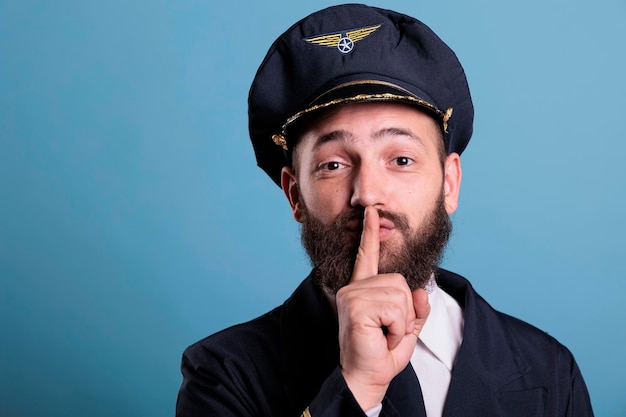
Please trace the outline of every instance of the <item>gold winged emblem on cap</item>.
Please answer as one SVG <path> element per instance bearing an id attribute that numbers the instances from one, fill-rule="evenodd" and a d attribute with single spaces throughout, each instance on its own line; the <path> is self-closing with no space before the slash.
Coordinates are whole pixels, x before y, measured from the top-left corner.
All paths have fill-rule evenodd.
<path id="1" fill-rule="evenodd" d="M 336 47 L 342 53 L 346 54 L 352 51 L 355 43 L 367 37 L 376 31 L 381 27 L 381 23 L 377 25 L 344 31 L 342 31 L 303 39 L 310 43 L 327 47 Z"/>

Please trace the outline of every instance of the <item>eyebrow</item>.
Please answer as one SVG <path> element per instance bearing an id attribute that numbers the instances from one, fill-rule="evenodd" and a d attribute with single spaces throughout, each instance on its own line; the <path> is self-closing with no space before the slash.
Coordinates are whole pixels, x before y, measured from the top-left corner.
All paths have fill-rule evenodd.
<path id="1" fill-rule="evenodd" d="M 417 141 L 418 142 L 423 145 L 423 140 L 409 129 L 403 128 L 391 127 L 389 128 L 383 128 L 376 132 L 373 136 L 374 138 L 379 139 L 385 136 L 406 136 Z"/>
<path id="2" fill-rule="evenodd" d="M 375 139 L 381 139 L 386 136 L 405 136 L 416 141 L 422 146 L 424 146 L 423 140 L 409 129 L 394 127 L 387 128 L 383 128 L 375 132 L 371 137 Z M 313 146 L 313 151 L 317 150 L 321 146 L 326 143 L 334 141 L 348 141 L 354 139 L 354 135 L 345 130 L 336 130 L 322 135 L 317 138 Z"/>
<path id="3" fill-rule="evenodd" d="M 313 151 L 317 150 L 321 146 L 326 143 L 334 141 L 346 141 L 354 138 L 354 136 L 349 132 L 344 130 L 336 130 L 320 136 L 315 140 L 313 147 Z"/>

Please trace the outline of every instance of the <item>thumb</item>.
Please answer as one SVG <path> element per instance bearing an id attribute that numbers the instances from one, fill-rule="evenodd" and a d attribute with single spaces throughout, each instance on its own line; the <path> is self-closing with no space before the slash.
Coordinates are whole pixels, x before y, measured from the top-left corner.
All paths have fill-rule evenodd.
<path id="1" fill-rule="evenodd" d="M 413 332 L 418 338 L 427 319 L 431 309 L 427 292 L 423 289 L 420 288 L 412 291 L 412 295 L 413 305 L 415 312 L 415 326 Z"/>

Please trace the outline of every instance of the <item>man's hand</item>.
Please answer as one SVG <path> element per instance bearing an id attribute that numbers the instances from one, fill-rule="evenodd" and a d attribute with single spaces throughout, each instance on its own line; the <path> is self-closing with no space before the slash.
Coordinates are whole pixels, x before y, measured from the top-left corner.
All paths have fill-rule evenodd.
<path id="1" fill-rule="evenodd" d="M 427 293 L 421 289 L 411 292 L 403 276 L 396 273 L 378 275 L 380 243 L 378 211 L 372 207 L 366 207 L 361 240 L 351 281 L 348 285 L 339 290 L 336 296 L 339 326 L 340 360 L 343 375 L 351 391 L 363 410 L 367 410 L 380 404 L 392 379 L 407 366 L 422 328 L 430 311 Z"/>

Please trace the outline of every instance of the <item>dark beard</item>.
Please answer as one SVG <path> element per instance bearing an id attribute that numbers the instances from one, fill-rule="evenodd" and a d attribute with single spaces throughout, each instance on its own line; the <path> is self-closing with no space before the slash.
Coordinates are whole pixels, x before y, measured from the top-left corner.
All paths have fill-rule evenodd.
<path id="1" fill-rule="evenodd" d="M 380 250 L 379 273 L 399 273 L 404 276 L 411 290 L 425 287 L 432 274 L 436 271 L 452 229 L 452 224 L 445 209 L 443 195 L 441 195 L 431 213 L 427 215 L 420 230 L 411 230 L 407 218 L 403 215 L 378 210 L 380 217 L 388 219 L 394 223 L 394 227 L 403 234 L 405 241 L 401 248 L 391 251 L 385 241 L 381 242 Z M 314 282 L 321 288 L 334 294 L 342 287 L 348 284 L 351 278 L 360 241 L 360 234 L 355 235 L 348 230 L 347 225 L 351 220 L 363 220 L 363 207 L 340 215 L 331 225 L 326 226 L 312 216 L 302 201 L 302 210 L 301 241 L 314 268 L 313 275 Z"/>

